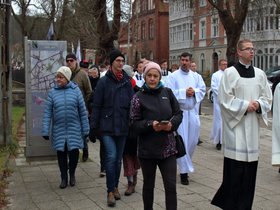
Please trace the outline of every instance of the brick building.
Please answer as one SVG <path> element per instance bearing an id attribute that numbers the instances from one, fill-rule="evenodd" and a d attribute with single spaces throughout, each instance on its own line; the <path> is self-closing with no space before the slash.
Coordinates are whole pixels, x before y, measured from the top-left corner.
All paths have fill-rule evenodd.
<path id="1" fill-rule="evenodd" d="M 161 0 L 135 0 L 132 5 L 132 16 L 128 25 L 123 25 L 120 31 L 119 40 L 119 44 L 121 51 L 127 56 L 128 64 L 135 64 L 139 59 L 144 57 L 155 62 L 159 62 L 163 59 L 168 59 L 169 57 L 169 6 L 167 1 Z M 130 33 L 128 33 L 128 28 L 130 28 Z"/>

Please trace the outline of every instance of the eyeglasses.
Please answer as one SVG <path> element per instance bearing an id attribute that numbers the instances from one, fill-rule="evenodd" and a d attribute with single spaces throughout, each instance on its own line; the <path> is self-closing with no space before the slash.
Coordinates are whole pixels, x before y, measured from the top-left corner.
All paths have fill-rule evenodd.
<path id="1" fill-rule="evenodd" d="M 124 63 L 124 60 L 122 59 L 116 59 L 115 61 L 119 63 Z"/>
<path id="2" fill-rule="evenodd" d="M 244 48 L 246 49 L 242 49 L 239 51 L 244 51 L 255 52 L 257 50 L 254 48 Z"/>
<path id="3" fill-rule="evenodd" d="M 74 62 L 74 59 L 70 59 L 66 60 L 67 64 L 69 62 Z"/>

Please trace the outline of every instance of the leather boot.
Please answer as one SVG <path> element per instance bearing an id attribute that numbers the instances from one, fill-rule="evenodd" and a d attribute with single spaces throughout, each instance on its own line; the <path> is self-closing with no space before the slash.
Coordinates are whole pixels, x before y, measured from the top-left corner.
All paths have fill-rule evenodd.
<path id="1" fill-rule="evenodd" d="M 180 174 L 181 182 L 182 185 L 189 185 L 188 174 L 189 173 L 183 173 L 185 174 Z"/>
<path id="2" fill-rule="evenodd" d="M 89 152 L 88 154 L 88 149 L 83 149 L 83 153 L 82 158 L 83 162 L 86 162 L 88 160 Z"/>
<path id="3" fill-rule="evenodd" d="M 128 196 L 135 192 L 135 186 L 132 182 L 128 182 L 128 183 L 127 189 L 124 194 L 127 196 Z"/>
<path id="4" fill-rule="evenodd" d="M 114 207 L 116 203 L 115 197 L 113 192 L 109 192 L 107 196 L 107 205 L 110 207 Z"/>
<path id="5" fill-rule="evenodd" d="M 70 186 L 73 186 L 71 187 L 75 186 L 76 182 L 75 175 L 70 175 Z"/>
<path id="6" fill-rule="evenodd" d="M 134 188 L 136 186 L 137 182 L 137 174 L 133 176 L 133 182 Z"/>
<path id="7" fill-rule="evenodd" d="M 61 182 L 60 186 L 58 186 L 62 189 L 66 188 L 67 186 L 67 180 L 66 179 L 62 179 Z"/>
<path id="8" fill-rule="evenodd" d="M 113 192 L 115 200 L 120 200 L 121 198 L 121 196 L 118 190 L 118 188 L 115 188 L 114 192 Z"/>

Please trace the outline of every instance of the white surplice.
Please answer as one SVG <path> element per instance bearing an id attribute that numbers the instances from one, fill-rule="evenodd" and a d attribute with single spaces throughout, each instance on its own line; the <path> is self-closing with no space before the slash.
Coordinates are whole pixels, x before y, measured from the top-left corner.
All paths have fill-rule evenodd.
<path id="1" fill-rule="evenodd" d="M 267 115 L 271 108 L 272 96 L 271 90 L 268 84 L 266 75 L 262 70 L 254 67 L 255 77 L 251 78 L 244 78 L 240 76 L 236 69 L 233 66 L 225 70 L 224 74 L 221 80 L 218 94 L 222 117 L 223 127 L 223 144 L 224 156 L 231 159 L 248 162 L 257 161 L 259 157 L 259 120 L 263 120 L 266 125 L 268 124 Z M 259 102 L 261 110 L 261 114 L 257 114 L 256 112 L 246 112 L 249 104 L 250 100 L 256 100 Z"/>
<path id="2" fill-rule="evenodd" d="M 272 130 L 272 165 L 275 165 L 280 166 L 280 82 L 276 87 L 275 89 L 273 103 L 273 111 Z"/>
<path id="3" fill-rule="evenodd" d="M 211 80 L 211 87 L 213 98 L 213 122 L 212 129 L 210 135 L 210 139 L 213 143 L 214 144 L 222 143 L 222 119 L 221 115 L 220 106 L 218 102 L 218 91 L 220 83 L 221 77 L 223 76 L 224 72 L 223 70 L 219 70 L 213 74 Z"/>
<path id="4" fill-rule="evenodd" d="M 198 117 L 196 113 L 195 106 L 200 103 L 203 99 L 205 94 L 206 89 L 205 84 L 200 75 L 196 74 L 190 70 L 187 72 L 182 71 L 180 67 L 178 70 L 169 75 L 165 85 L 170 88 L 171 88 L 180 105 L 180 107 L 183 112 L 183 119 L 178 129 L 178 132 L 183 138 L 186 149 L 187 154 L 182 157 L 177 159 L 177 163 L 179 167 L 180 173 L 189 173 L 194 171 L 194 169 L 191 158 L 197 144 L 199 135 L 199 131 L 200 123 Z M 186 91 L 189 87 L 193 88 L 196 94 L 192 97 L 186 97 Z"/>

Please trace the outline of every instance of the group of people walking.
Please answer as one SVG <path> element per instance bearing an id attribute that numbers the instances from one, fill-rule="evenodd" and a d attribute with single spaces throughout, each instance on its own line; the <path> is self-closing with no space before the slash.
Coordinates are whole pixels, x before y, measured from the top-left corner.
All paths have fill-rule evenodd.
<path id="1" fill-rule="evenodd" d="M 89 157 L 86 145 L 88 137 L 93 143 L 97 137 L 102 145 L 101 166 L 101 171 L 106 172 L 107 200 L 107 205 L 113 207 L 121 197 L 118 187 L 122 164 L 124 161 L 124 174 L 127 178 L 128 184 L 124 195 L 130 195 L 135 192 L 138 170 L 141 166 L 143 177 L 142 196 L 145 210 L 153 210 L 155 180 L 157 166 L 161 173 L 165 190 L 165 201 L 167 210 L 177 210 L 176 180 L 178 164 L 181 184 L 189 185 L 189 173 L 194 172 L 192 157 L 199 139 L 200 133 L 199 106 L 205 95 L 206 89 L 205 83 L 200 75 L 190 70 L 192 55 L 188 53 L 182 53 L 180 57 L 180 65 L 178 70 L 168 73 L 157 63 L 145 60 L 139 62 L 136 66 L 137 71 L 135 74 L 130 66 L 124 66 L 125 58 L 119 50 L 113 50 L 110 54 L 110 67 L 101 79 L 97 66 L 93 67 L 98 71 L 89 77 L 83 73 L 79 76 L 78 64 L 74 68 L 69 64 L 77 59 L 71 54 L 67 55 L 66 60 L 69 67 L 64 66 L 59 68 L 55 77 L 56 85 L 49 93 L 44 114 L 42 136 L 46 139 L 51 139 L 54 147 L 57 151 L 58 164 L 61 174 L 61 180 L 60 189 L 68 186 L 68 169 L 70 178 L 70 186 L 76 185 L 75 172 L 79 156 L 79 149 L 84 149 L 83 154 L 84 162 Z M 223 182 L 211 203 L 225 210 L 236 210 L 252 209 L 259 153 L 259 119 L 263 120 L 267 125 L 267 114 L 271 109 L 272 95 L 263 71 L 251 65 L 254 54 L 253 43 L 249 40 L 240 40 L 237 46 L 237 52 L 239 60 L 235 65 L 226 69 L 228 62 L 224 59 L 219 61 L 219 71 L 213 75 L 211 85 L 214 95 L 214 119 L 211 139 L 220 149 L 223 144 L 224 160 Z M 177 151 L 174 131 L 182 135 L 187 154 L 180 158 L 176 158 Z M 274 163 L 279 163 L 279 143 L 275 144 Z M 88 92 L 82 89 L 88 86 Z M 166 66 L 165 60 L 162 66 Z"/>

